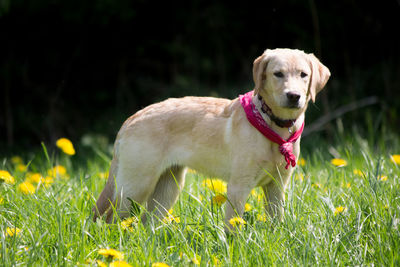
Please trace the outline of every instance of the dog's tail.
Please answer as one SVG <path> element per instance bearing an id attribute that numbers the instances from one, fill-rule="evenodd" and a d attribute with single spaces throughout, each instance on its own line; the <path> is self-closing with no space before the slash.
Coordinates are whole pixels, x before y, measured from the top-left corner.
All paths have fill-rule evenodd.
<path id="1" fill-rule="evenodd" d="M 118 163 L 116 157 L 114 157 L 111 163 L 107 182 L 96 203 L 92 210 L 93 214 L 93 221 L 96 221 L 97 218 L 102 216 L 107 211 L 107 216 L 106 220 L 109 224 L 112 219 L 113 209 L 116 203 L 115 198 L 115 175 L 117 168 Z"/>

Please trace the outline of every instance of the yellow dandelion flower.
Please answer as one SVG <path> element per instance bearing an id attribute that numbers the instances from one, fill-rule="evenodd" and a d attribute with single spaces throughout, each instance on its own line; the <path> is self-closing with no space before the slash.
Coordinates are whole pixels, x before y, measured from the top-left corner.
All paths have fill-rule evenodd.
<path id="1" fill-rule="evenodd" d="M 262 202 L 263 200 L 263 194 L 258 192 L 256 189 L 252 189 L 251 192 L 251 196 L 255 198 L 256 198 L 257 202 Z"/>
<path id="2" fill-rule="evenodd" d="M 39 173 L 28 173 L 26 176 L 26 182 L 29 182 L 33 184 L 43 184 L 47 187 L 49 187 L 54 181 L 53 177 L 49 176 L 46 176 L 45 178 Z"/>
<path id="3" fill-rule="evenodd" d="M 251 195 L 254 197 L 257 197 L 258 193 L 256 189 L 252 189 L 251 191 Z"/>
<path id="4" fill-rule="evenodd" d="M 162 221 L 165 223 L 171 223 L 173 222 L 180 223 L 180 218 L 173 215 L 173 209 L 170 209 L 167 214 Z"/>
<path id="5" fill-rule="evenodd" d="M 395 155 L 391 155 L 391 161 L 396 164 L 399 165 L 400 165 L 400 154 L 393 154 Z"/>
<path id="6" fill-rule="evenodd" d="M 48 176 L 44 179 L 44 183 L 46 187 L 49 187 L 54 181 L 53 177 Z"/>
<path id="7" fill-rule="evenodd" d="M 227 199 L 226 198 L 225 196 L 221 194 L 218 194 L 212 198 L 212 202 L 216 204 L 217 205 L 221 205 L 225 203 Z"/>
<path id="8" fill-rule="evenodd" d="M 301 182 L 304 180 L 304 174 L 302 173 L 297 173 L 295 176 L 295 180 L 297 180 Z"/>
<path id="9" fill-rule="evenodd" d="M 230 219 L 229 222 L 233 227 L 237 227 L 241 228 L 242 226 L 246 224 L 246 221 L 240 217 L 234 217 Z"/>
<path id="10" fill-rule="evenodd" d="M 27 166 L 23 164 L 17 164 L 16 166 L 16 170 L 19 172 L 25 172 L 27 170 Z"/>
<path id="11" fill-rule="evenodd" d="M 299 166 L 305 166 L 306 162 L 307 161 L 303 158 L 299 158 L 298 162 L 297 162 Z"/>
<path id="12" fill-rule="evenodd" d="M 47 171 L 47 172 L 49 176 L 56 177 L 67 177 L 67 171 L 65 167 L 61 165 L 57 165 Z"/>
<path id="13" fill-rule="evenodd" d="M 389 178 L 385 175 L 379 175 L 377 178 L 378 181 L 387 181 L 388 179 Z"/>
<path id="14" fill-rule="evenodd" d="M 6 232 L 6 236 L 13 237 L 11 236 L 18 235 L 22 230 L 18 228 L 13 228 L 7 227 Z"/>
<path id="15" fill-rule="evenodd" d="M 266 215 L 264 214 L 257 214 L 257 217 L 256 217 L 258 221 L 262 222 L 266 222 Z"/>
<path id="16" fill-rule="evenodd" d="M 180 218 L 178 217 L 173 217 L 173 221 L 177 223 L 180 223 Z"/>
<path id="17" fill-rule="evenodd" d="M 205 179 L 202 183 L 203 186 L 209 189 L 215 193 L 223 194 L 227 192 L 227 184 L 226 182 L 219 179 L 213 179 L 207 178 L 209 179 Z"/>
<path id="18" fill-rule="evenodd" d="M 336 215 L 341 214 L 347 211 L 347 208 L 342 206 L 338 206 L 336 209 L 335 207 L 334 216 L 338 216 Z"/>
<path id="19" fill-rule="evenodd" d="M 167 264 L 162 262 L 155 262 L 157 263 L 153 263 L 152 266 L 153 267 L 171 267 Z"/>
<path id="20" fill-rule="evenodd" d="M 321 189 L 322 187 L 323 186 L 319 183 L 314 183 L 310 186 L 314 187 L 312 188 Z"/>
<path id="21" fill-rule="evenodd" d="M 216 256 L 212 256 L 212 264 L 215 266 L 220 266 L 221 262 L 220 261 Z"/>
<path id="22" fill-rule="evenodd" d="M 29 194 L 34 194 L 36 190 L 34 185 L 27 181 L 24 182 L 18 185 L 18 190 L 24 194 L 28 195 Z"/>
<path id="23" fill-rule="evenodd" d="M 247 213 L 248 212 L 252 210 L 252 206 L 250 204 L 246 203 L 244 209 Z"/>
<path id="24" fill-rule="evenodd" d="M 114 249 L 100 249 L 97 253 L 103 256 L 109 260 L 110 259 L 123 259 L 123 253 L 120 252 Z"/>
<path id="25" fill-rule="evenodd" d="M 345 188 L 349 188 L 347 189 L 351 188 L 351 184 L 348 182 L 342 182 L 341 185 L 341 187 Z"/>
<path id="26" fill-rule="evenodd" d="M 163 218 L 163 222 L 168 224 L 169 223 L 175 222 L 176 223 L 180 223 L 180 218 L 175 216 L 171 214 L 167 215 L 167 216 Z"/>
<path id="27" fill-rule="evenodd" d="M 4 198 L 0 197 L 0 205 L 4 203 Z"/>
<path id="28" fill-rule="evenodd" d="M 43 182 L 44 180 L 43 176 L 39 173 L 28 173 L 26 176 L 26 181 L 33 183 L 37 183 L 36 184 Z"/>
<path id="29" fill-rule="evenodd" d="M 108 266 L 113 267 L 131 267 L 133 266 L 128 263 L 124 261 L 117 261 L 110 263 L 110 265 Z"/>
<path id="30" fill-rule="evenodd" d="M 353 174 L 361 177 L 365 177 L 365 173 L 362 171 L 358 169 L 353 169 Z"/>
<path id="31" fill-rule="evenodd" d="M 14 178 L 8 171 L 4 170 L 0 170 L 0 181 L 2 181 L 8 184 L 15 184 L 15 180 Z"/>
<path id="32" fill-rule="evenodd" d="M 107 264 L 103 262 L 100 260 L 93 260 L 89 258 L 90 259 L 87 259 L 85 263 L 91 266 L 94 265 L 98 264 L 97 265 L 97 266 L 102 267 L 107 267 Z"/>
<path id="33" fill-rule="evenodd" d="M 99 178 L 103 179 L 107 179 L 108 177 L 108 172 L 101 172 L 99 173 L 98 174 Z"/>
<path id="34" fill-rule="evenodd" d="M 134 226 L 137 222 L 137 218 L 135 217 L 131 217 L 129 218 L 128 218 L 122 221 L 121 224 L 122 229 L 127 230 L 131 232 L 135 231 L 134 230 Z"/>
<path id="35" fill-rule="evenodd" d="M 60 148 L 65 154 L 69 155 L 73 155 L 75 154 L 75 150 L 72 143 L 69 139 L 65 138 L 61 138 L 56 141 L 56 146 Z"/>
<path id="36" fill-rule="evenodd" d="M 201 257 L 197 255 L 195 255 L 194 258 L 190 259 L 192 260 L 190 261 L 196 265 L 200 265 L 201 261 Z"/>
<path id="37" fill-rule="evenodd" d="M 19 156 L 14 156 L 11 158 L 11 162 L 15 165 L 19 164 L 23 164 L 23 159 Z"/>
<path id="38" fill-rule="evenodd" d="M 343 167 L 347 165 L 347 161 L 343 159 L 338 158 L 334 158 L 330 161 L 331 163 L 331 164 L 337 167 Z"/>
<path id="39" fill-rule="evenodd" d="M 264 195 L 261 193 L 257 195 L 257 202 L 262 202 L 264 199 Z"/>

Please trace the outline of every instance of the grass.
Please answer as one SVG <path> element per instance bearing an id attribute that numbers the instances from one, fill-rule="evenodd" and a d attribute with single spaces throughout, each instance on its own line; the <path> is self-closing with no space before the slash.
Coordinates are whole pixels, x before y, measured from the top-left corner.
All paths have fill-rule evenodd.
<path id="1" fill-rule="evenodd" d="M 282 223 L 265 216 L 262 206 L 263 196 L 258 188 L 248 198 L 248 209 L 242 218 L 247 222 L 237 229 L 236 234 L 226 236 L 223 230 L 223 209 L 226 204 L 218 205 L 212 200 L 217 193 L 203 185 L 205 177 L 197 173 L 188 173 L 185 187 L 168 220 L 153 221 L 145 225 L 130 222 L 107 225 L 103 221 L 91 222 L 91 208 L 105 183 L 104 175 L 108 167 L 109 154 L 95 147 L 96 156 L 79 158 L 80 150 L 77 146 L 77 155 L 69 156 L 57 151 L 49 156 L 45 148 L 39 153 L 27 157 L 24 162 L 17 158 L 3 158 L 0 169 L 9 171 L 15 180 L 15 184 L 0 183 L 0 266 L 100 266 L 116 260 L 99 254 L 100 249 L 108 248 L 123 252 L 125 262 L 135 266 L 151 266 L 158 261 L 173 266 L 260 266 L 291 265 L 349 266 L 358 265 L 400 266 L 400 166 L 391 161 L 390 154 L 400 154 L 398 140 L 386 149 L 384 144 L 374 148 L 367 140 L 357 136 L 353 138 L 346 138 L 338 146 L 322 145 L 316 148 L 305 147 L 303 155 L 305 165 L 297 167 L 286 193 L 285 211 Z M 19 185 L 29 177 L 29 173 L 39 173 L 43 178 L 54 176 L 52 181 L 38 183 L 32 182 L 35 192 L 24 194 Z M 347 166 L 336 167 L 329 161 L 334 157 L 345 159 Z M 65 166 L 66 174 L 60 168 L 57 173 L 48 171 L 57 165 Z M 12 234 L 18 228 L 20 232 Z"/>

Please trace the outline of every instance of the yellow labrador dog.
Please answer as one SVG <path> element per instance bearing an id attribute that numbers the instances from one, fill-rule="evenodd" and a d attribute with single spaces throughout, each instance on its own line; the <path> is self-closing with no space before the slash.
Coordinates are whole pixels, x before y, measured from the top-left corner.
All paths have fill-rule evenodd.
<path id="1" fill-rule="evenodd" d="M 114 148 L 114 155 L 111 165 L 108 180 L 94 208 L 94 219 L 106 213 L 108 222 L 112 220 L 113 206 L 121 218 L 129 217 L 132 201 L 146 205 L 149 212 L 161 218 L 173 206 L 184 185 L 186 166 L 213 177 L 220 177 L 228 182 L 225 225 L 227 231 L 231 227 L 228 222 L 232 217 L 241 216 L 249 193 L 254 187 L 262 186 L 266 197 L 265 209 L 272 217 L 281 216 L 285 188 L 291 175 L 300 151 L 300 137 L 304 124 L 304 114 L 309 100 L 315 101 L 316 94 L 323 89 L 330 76 L 329 70 L 314 55 L 291 49 L 275 49 L 266 51 L 254 61 L 253 70 L 254 90 L 234 100 L 206 97 L 187 97 L 167 100 L 149 106 L 137 112 L 124 123 L 118 134 Z"/>

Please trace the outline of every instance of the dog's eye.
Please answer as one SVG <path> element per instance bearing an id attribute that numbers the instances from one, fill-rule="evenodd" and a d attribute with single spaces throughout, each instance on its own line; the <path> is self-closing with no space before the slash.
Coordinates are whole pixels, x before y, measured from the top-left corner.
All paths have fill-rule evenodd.
<path id="1" fill-rule="evenodd" d="M 274 76 L 278 77 L 279 78 L 283 78 L 284 76 L 285 75 L 281 72 L 274 72 Z"/>
<path id="2" fill-rule="evenodd" d="M 300 74 L 302 78 L 304 78 L 308 76 L 308 74 L 304 72 L 300 72 L 302 73 Z"/>

